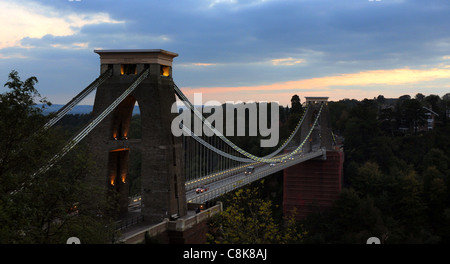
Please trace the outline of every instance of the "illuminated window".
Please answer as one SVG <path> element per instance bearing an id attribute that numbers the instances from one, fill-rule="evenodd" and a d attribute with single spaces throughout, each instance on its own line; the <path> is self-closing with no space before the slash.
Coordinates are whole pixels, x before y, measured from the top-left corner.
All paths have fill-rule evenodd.
<path id="1" fill-rule="evenodd" d="M 165 76 L 170 76 L 170 68 L 169 66 L 165 66 L 161 65 L 160 75 Z"/>
<path id="2" fill-rule="evenodd" d="M 121 75 L 136 75 L 137 73 L 137 69 L 136 64 L 121 64 Z"/>

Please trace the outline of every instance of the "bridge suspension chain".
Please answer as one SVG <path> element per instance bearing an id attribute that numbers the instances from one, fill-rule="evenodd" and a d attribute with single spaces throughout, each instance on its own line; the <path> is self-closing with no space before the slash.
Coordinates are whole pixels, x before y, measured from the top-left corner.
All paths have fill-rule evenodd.
<path id="1" fill-rule="evenodd" d="M 245 163 L 245 165 L 239 164 L 233 166 L 229 166 L 222 168 L 219 173 L 214 172 L 210 174 L 202 175 L 195 177 L 189 176 L 186 180 L 185 186 L 187 192 L 195 188 L 200 186 L 230 177 L 234 177 L 243 171 L 246 167 L 251 166 L 256 168 L 263 165 L 263 162 L 254 162 L 252 159 L 253 163 Z M 314 121 L 311 125 L 311 128 L 306 136 L 299 146 L 288 154 L 284 154 L 272 159 L 271 158 L 272 162 L 279 162 L 286 161 L 287 158 L 291 157 L 301 151 L 308 139 L 310 139 L 314 130 L 317 126 L 321 113 L 325 104 L 322 103 Z M 308 156 L 317 157 L 317 153 L 322 153 L 319 155 L 323 155 L 323 151 L 315 150 L 308 153 L 304 153 L 299 159 L 307 158 Z M 229 155 L 224 155 L 228 157 L 226 158 L 220 153 L 217 153 L 215 147 L 211 148 L 218 156 L 227 159 L 225 160 L 230 160 Z M 242 184 L 238 182 L 229 183 L 229 187 L 232 189 L 236 188 L 236 186 Z M 204 140 L 191 132 L 194 138 L 196 137 L 198 138 L 197 142 L 203 145 Z M 260 175 L 257 178 L 250 180 L 250 182 L 256 179 L 260 179 Z M 280 168 L 281 165 L 277 165 L 276 168 Z M 250 178 L 246 177 L 246 181 Z M 198 196 L 196 199 L 199 200 Z"/>
<path id="2" fill-rule="evenodd" d="M 186 133 L 183 137 L 183 145 L 185 146 L 186 174 L 186 190 L 191 190 L 202 184 L 208 183 L 218 179 L 222 179 L 229 175 L 231 176 L 241 172 L 248 166 L 254 166 L 258 167 L 262 164 L 251 159 L 237 156 L 237 151 L 227 145 L 216 136 L 203 138 L 198 136 L 187 127 L 180 123 L 179 127 Z M 206 167 L 208 171 L 205 173 L 200 170 L 197 171 L 192 169 L 198 164 L 190 164 L 194 162 L 198 163 L 198 151 L 191 152 L 193 141 L 207 149 L 203 152 L 211 153 L 210 158 L 214 152 L 219 158 L 213 157 L 212 159 L 207 157 Z M 305 113 L 308 111 L 309 105 L 304 110 L 302 120 L 298 123 L 296 128 L 292 131 L 291 135 L 272 156 L 276 155 L 284 146 L 288 145 L 292 138 L 297 132 L 305 118 Z M 221 165 L 218 171 L 209 167 L 217 167 L 217 163 Z M 212 165 L 208 162 L 214 162 L 215 159 L 216 163 Z M 234 152 L 236 153 L 230 153 L 230 149 Z M 194 146 L 198 150 L 199 146 Z M 282 154 L 281 157 L 288 154 Z M 218 148 L 223 148 L 223 151 Z M 197 155 L 197 158 L 193 157 Z M 202 160 L 200 157 L 200 163 Z"/>
<path id="3" fill-rule="evenodd" d="M 180 123 L 180 127 L 194 139 L 199 143 L 218 154 L 229 159 L 241 162 L 254 162 L 254 160 L 247 158 L 238 157 L 227 153 L 218 149 L 201 138 L 199 137 L 187 127 Z"/>
<path id="4" fill-rule="evenodd" d="M 290 152 L 291 153 L 281 155 L 281 157 L 279 158 L 275 158 L 265 159 L 269 161 L 268 162 L 280 162 L 294 155 L 300 151 L 303 147 L 306 142 L 311 135 L 313 131 L 315 126 L 316 126 L 322 111 L 324 104 L 325 103 L 321 103 L 321 105 L 317 115 L 306 137 L 305 138 L 297 148 Z M 196 139 L 201 144 L 206 146 L 206 142 L 200 138 L 198 140 Z M 217 154 L 222 155 L 221 153 L 215 151 L 217 149 L 213 147 L 214 148 L 209 148 L 217 153 Z M 233 158 L 229 157 L 229 155 L 225 156 L 232 159 L 237 158 L 239 157 L 235 157 Z M 267 162 L 266 160 L 262 162 Z M 191 133 L 195 135 L 195 134 L 191 132 Z M 249 161 L 245 161 L 243 162 L 247 162 Z M 252 160 L 253 162 L 253 159 L 249 159 Z M 264 158 L 259 158 L 262 159 Z"/>
<path id="5" fill-rule="evenodd" d="M 69 102 L 56 112 L 56 115 L 52 118 L 37 131 L 32 135 L 34 136 L 39 134 L 51 127 L 55 124 L 64 116 L 73 109 L 73 107 L 81 101 L 100 85 L 107 79 L 112 75 L 112 69 L 109 69 L 95 80 Z M 18 152 L 22 151 L 22 147 L 18 149 L 12 152 Z M 27 138 L 28 141 L 32 140 L 32 138 Z"/>
<path id="6" fill-rule="evenodd" d="M 317 124 L 322 111 L 325 104 L 325 103 L 322 102 L 319 110 L 316 117 L 314 122 L 311 127 L 307 135 L 303 141 L 298 147 L 288 154 L 287 153 L 287 157 L 292 157 L 290 156 L 294 155 L 302 149 L 304 144 L 305 144 L 307 139 L 310 138 L 314 128 Z"/>
<path id="7" fill-rule="evenodd" d="M 47 129 L 54 125 L 56 123 L 65 115 L 70 111 L 80 102 L 94 90 L 110 77 L 112 76 L 112 69 L 109 69 L 105 72 L 95 80 L 82 91 L 77 95 L 68 103 L 61 108 L 61 109 L 57 111 L 55 116 L 51 119 L 44 125 L 43 129 Z"/>
<path id="8" fill-rule="evenodd" d="M 65 145 L 61 151 L 52 158 L 42 167 L 35 173 L 31 176 L 31 180 L 37 176 L 46 172 L 57 162 L 62 158 L 86 136 L 107 116 L 140 84 L 143 80 L 149 76 L 150 68 L 145 70 L 144 69 L 130 87 L 128 88 L 101 113 L 87 125 L 75 136 Z M 13 192 L 13 193 L 17 192 L 21 190 L 25 187 L 25 183 L 23 183 L 19 190 Z"/>
<path id="9" fill-rule="evenodd" d="M 271 158 L 273 157 L 283 150 L 292 140 L 300 128 L 303 123 L 303 122 L 310 107 L 309 103 L 307 107 L 303 112 L 302 117 L 298 123 L 297 124 L 295 128 L 291 133 L 287 140 L 275 151 L 270 154 L 263 157 L 264 158 Z"/>
<path id="10" fill-rule="evenodd" d="M 69 142 L 63 149 L 63 150 L 53 158 L 56 159 L 52 162 L 49 161 L 48 168 L 44 167 L 44 172 L 48 170 L 53 164 L 61 158 L 74 147 L 98 125 L 104 118 L 108 115 L 128 96 L 144 79 L 148 77 L 149 73 L 149 69 L 147 69 L 142 72 L 129 88 L 128 88 L 101 113 L 83 129 L 74 137 Z"/>
<path id="11" fill-rule="evenodd" d="M 277 150 L 276 154 L 271 154 L 264 157 L 258 157 L 242 149 L 236 145 L 228 139 L 209 122 L 192 104 L 182 92 L 174 82 L 174 89 L 176 94 L 179 98 L 190 110 L 194 112 L 195 116 L 202 120 L 202 122 L 222 140 L 228 145 L 241 154 L 254 161 L 270 163 L 273 162 L 279 162 L 284 160 L 290 157 L 299 151 L 303 146 L 307 139 L 311 134 L 314 127 L 317 122 L 318 118 L 319 117 L 323 107 L 323 102 L 322 104 L 319 113 L 316 118 L 316 119 L 307 136 L 300 146 L 296 149 L 295 153 L 291 153 L 284 156 L 280 158 L 273 158 L 281 149 Z M 302 118 L 295 130 L 298 131 L 304 118 Z M 294 134 L 291 135 L 289 139 L 292 140 Z M 206 145 L 203 140 L 199 143 Z M 267 158 L 266 157 L 272 155 L 274 156 Z M 304 116 L 306 116 L 306 110 Z M 283 144 L 283 148 L 286 146 Z M 217 154 L 221 155 L 220 153 Z"/>

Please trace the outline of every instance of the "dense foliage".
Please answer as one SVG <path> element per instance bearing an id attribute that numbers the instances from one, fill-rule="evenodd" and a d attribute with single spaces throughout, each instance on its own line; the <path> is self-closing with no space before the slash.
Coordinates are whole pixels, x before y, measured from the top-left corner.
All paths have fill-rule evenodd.
<path id="1" fill-rule="evenodd" d="M 383 243 L 450 243 L 450 116 L 450 94 L 441 97 L 434 95 L 425 96 L 419 93 L 414 99 L 407 95 L 396 99 L 387 99 L 381 96 L 372 100 L 344 100 L 329 103 L 333 131 L 344 140 L 343 150 L 345 154 L 344 173 L 345 186 L 339 198 L 331 208 L 327 209 L 312 207 L 313 212 L 307 218 L 300 222 L 302 228 L 292 231 L 300 238 L 288 242 L 305 243 L 365 243 L 368 238 L 374 236 L 381 238 Z M 284 234 L 275 223 L 283 222 L 281 217 L 271 217 L 280 214 L 282 203 L 279 195 L 272 197 L 270 192 L 255 198 L 248 195 L 256 191 L 251 188 L 244 188 L 231 195 L 223 197 L 229 204 L 224 213 L 213 220 L 211 224 L 213 230 L 209 236 L 211 243 L 251 243 L 255 241 L 265 243 L 287 243 L 281 238 Z M 294 127 L 301 115 L 298 96 L 292 96 L 291 107 L 280 108 L 280 129 L 288 131 Z M 267 229 L 266 235 L 257 229 L 258 225 Z M 428 124 L 431 114 L 434 116 L 433 126 Z M 241 137 L 243 143 L 252 139 Z M 274 236 L 273 228 L 278 231 L 279 236 Z M 282 188 L 282 184 L 271 187 L 276 188 Z"/>
<path id="2" fill-rule="evenodd" d="M 40 96 L 34 86 L 37 80 L 34 76 L 22 82 L 16 70 L 9 73 L 9 79 L 5 86 L 10 90 L 0 95 L 0 162 L 0 243 L 65 243 L 69 237 L 76 236 L 86 243 L 101 243 L 109 241 L 111 233 L 107 231 L 110 221 L 103 216 L 103 209 L 107 208 L 102 194 L 86 181 L 86 177 L 95 167 L 90 160 L 87 150 L 82 146 L 72 150 L 69 154 L 45 173 L 35 173 L 43 166 L 56 154 L 58 153 L 69 136 L 66 131 L 58 127 L 46 130 L 41 129 L 49 117 L 42 114 L 43 109 L 36 106 L 35 101 L 39 100 L 44 106 L 50 103 Z"/>
<path id="3" fill-rule="evenodd" d="M 207 235 L 208 243 L 215 244 L 266 244 L 273 243 L 277 244 L 296 243 L 300 243 L 307 233 L 300 224 L 295 221 L 295 212 L 285 217 L 281 218 L 277 217 L 275 213 L 279 206 L 275 204 L 263 194 L 264 186 L 264 180 L 261 180 L 221 198 L 226 199 L 224 212 L 213 217 L 209 222 L 209 231 Z"/>
<path id="4" fill-rule="evenodd" d="M 309 235 L 305 242 L 316 243 L 364 243 L 368 237 L 375 236 L 381 238 L 383 243 L 450 243 L 450 120 L 449 116 L 450 102 L 450 93 L 441 98 L 435 95 L 426 96 L 419 94 L 413 98 L 404 95 L 397 99 L 386 99 L 382 96 L 372 100 L 346 100 L 330 103 L 330 112 L 332 116 L 334 130 L 343 136 L 345 157 L 344 171 L 345 177 L 345 187 L 335 205 L 328 211 L 321 211 L 316 207 L 317 212 L 310 215 L 304 223 Z M 435 113 L 435 126 L 431 131 L 426 128 L 426 114 L 430 109 Z"/>

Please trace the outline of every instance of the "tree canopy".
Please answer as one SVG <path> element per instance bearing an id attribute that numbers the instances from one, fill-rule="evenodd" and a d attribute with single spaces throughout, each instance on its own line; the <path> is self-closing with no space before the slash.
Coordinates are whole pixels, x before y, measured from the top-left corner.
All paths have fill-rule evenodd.
<path id="1" fill-rule="evenodd" d="M 302 241 L 303 237 L 307 234 L 295 220 L 295 212 L 285 218 L 281 223 L 276 220 L 273 215 L 273 204 L 271 200 L 263 199 L 260 193 L 260 186 L 257 184 L 264 184 L 264 179 L 262 182 L 254 184 L 247 188 L 241 188 L 234 192 L 229 200 L 225 203 L 227 207 L 221 214 L 214 216 L 210 224 L 210 232 L 207 234 L 208 242 L 215 244 L 266 244 L 273 243 L 277 244 L 298 243 Z"/>
<path id="2" fill-rule="evenodd" d="M 8 91 L 0 95 L 0 159 L 0 243 L 64 243 L 69 237 L 77 236 L 85 243 L 103 243 L 109 241 L 111 233 L 107 230 L 111 222 L 101 213 L 107 206 L 100 191 L 96 189 L 86 181 L 86 177 L 95 167 L 89 158 L 89 154 L 84 146 L 80 146 L 74 149 L 48 172 L 40 174 L 36 172 L 58 152 L 68 138 L 66 132 L 58 127 L 46 130 L 41 128 L 49 117 L 42 114 L 43 108 L 37 107 L 36 102 L 44 103 L 43 107 L 50 104 L 46 99 L 41 97 L 34 86 L 38 81 L 36 77 L 31 77 L 22 82 L 17 71 L 12 71 L 6 84 Z"/>
<path id="3" fill-rule="evenodd" d="M 450 109 L 450 97 L 444 96 L 418 94 L 413 98 L 407 94 L 395 99 L 380 96 L 371 100 L 356 101 L 351 105 L 348 100 L 330 103 L 330 107 L 333 129 L 344 137 L 343 149 L 345 154 L 344 173 L 345 187 L 336 203 L 329 211 L 312 213 L 304 222 L 308 235 L 306 242 L 317 243 L 364 243 L 368 237 L 375 236 L 381 238 L 383 243 L 450 243 L 450 119 L 447 111 Z M 431 130 L 425 125 L 429 116 L 424 113 L 434 114 L 434 126 Z"/>

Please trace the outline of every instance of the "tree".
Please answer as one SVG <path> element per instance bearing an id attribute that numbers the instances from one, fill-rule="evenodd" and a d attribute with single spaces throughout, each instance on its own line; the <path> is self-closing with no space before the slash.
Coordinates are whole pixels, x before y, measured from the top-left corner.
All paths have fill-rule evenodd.
<path id="1" fill-rule="evenodd" d="M 306 232 L 302 231 L 295 221 L 295 212 L 285 219 L 285 226 L 277 224 L 272 215 L 272 202 L 259 198 L 259 192 L 257 188 L 241 188 L 235 192 L 231 199 L 227 203 L 229 206 L 220 214 L 212 218 L 210 224 L 210 231 L 207 235 L 209 243 L 219 244 L 223 243 L 244 244 L 291 243 L 301 241 Z"/>
<path id="2" fill-rule="evenodd" d="M 410 100 L 405 100 L 401 105 L 401 113 L 402 117 L 405 121 L 409 128 L 410 132 L 418 133 L 417 132 L 417 128 L 426 124 L 426 122 L 425 109 L 424 109 L 419 101 L 415 99 L 408 99 Z"/>
<path id="3" fill-rule="evenodd" d="M 425 98 L 425 97 L 422 93 L 418 93 L 415 95 L 415 99 L 419 101 L 419 102 L 423 102 Z"/>
<path id="4" fill-rule="evenodd" d="M 436 148 L 432 148 L 423 156 L 423 160 L 421 164 L 424 168 L 435 166 L 441 173 L 445 174 L 448 170 L 450 167 L 450 157 L 447 156 L 445 152 L 440 149 Z"/>
<path id="5" fill-rule="evenodd" d="M 360 166 L 357 170 L 356 175 L 351 179 L 351 184 L 354 189 L 358 193 L 362 196 L 370 195 L 374 196 L 381 192 L 383 185 L 383 179 L 384 177 L 379 169 L 378 163 L 371 162 L 367 162 Z"/>
<path id="6" fill-rule="evenodd" d="M 377 109 L 373 100 L 364 100 L 353 107 L 349 114 L 349 118 L 345 125 L 344 135 L 345 141 L 345 152 L 346 160 L 353 160 L 359 162 L 365 162 L 367 158 L 372 156 L 371 148 L 374 147 L 373 139 L 380 135 L 380 131 L 379 122 L 377 118 Z"/>
<path id="7" fill-rule="evenodd" d="M 425 96 L 418 93 L 413 100 L 408 94 L 395 100 L 382 98 L 381 94 L 376 100 L 364 100 L 346 108 L 341 106 L 346 100 L 329 103 L 331 114 L 333 129 L 343 129 L 345 158 L 344 167 L 345 186 L 339 198 L 329 211 L 310 214 L 304 224 L 308 231 L 306 242 L 333 243 L 364 243 L 368 236 L 386 237 L 385 243 L 450 243 L 450 158 L 448 154 L 450 150 L 450 125 L 444 120 L 432 130 L 418 134 L 409 134 L 398 133 L 400 126 L 413 132 L 425 118 L 423 106 L 432 107 L 435 112 L 439 111 L 432 105 L 440 106 L 439 116 L 446 116 L 442 110 L 450 107 L 450 94 L 443 97 L 441 101 L 435 96 Z M 384 102 L 383 108 L 379 106 Z M 340 117 L 345 115 L 345 119 Z"/>
<path id="8" fill-rule="evenodd" d="M 41 103 L 50 104 L 45 98 L 41 98 L 34 86 L 37 82 L 37 78 L 33 76 L 22 82 L 17 71 L 12 71 L 5 86 L 10 90 L 0 95 L 0 135 L 0 201 L 0 243 L 64 243 L 70 236 L 76 236 L 86 243 L 106 242 L 109 234 L 104 228 L 111 222 L 103 217 L 102 210 L 106 208 L 101 193 L 86 181 L 86 176 L 94 169 L 94 165 L 90 160 L 88 151 L 81 146 L 74 149 L 64 158 L 57 163 L 47 173 L 35 173 L 59 151 L 65 142 L 66 134 L 60 129 L 41 129 L 47 118 L 41 114 L 43 109 L 36 106 L 35 98 Z"/>
<path id="9" fill-rule="evenodd" d="M 448 101 L 446 102 L 450 101 L 450 93 L 445 93 L 447 94 L 443 95 L 442 100 L 444 101 Z"/>
<path id="10" fill-rule="evenodd" d="M 423 200 L 423 187 L 417 179 L 417 174 L 414 170 L 407 172 L 399 178 L 400 184 L 399 200 L 396 202 L 398 210 L 398 217 L 400 220 L 400 222 L 408 231 L 409 229 L 411 234 L 418 233 L 424 226 L 426 205 Z"/>
<path id="11" fill-rule="evenodd" d="M 377 103 L 380 104 L 380 105 L 385 103 L 386 101 L 385 97 L 383 95 L 379 95 L 376 99 Z"/>
<path id="12" fill-rule="evenodd" d="M 38 167 L 42 159 L 51 158 L 48 154 L 48 148 L 40 149 L 40 142 L 42 142 L 49 136 L 48 131 L 38 133 L 34 132 L 44 123 L 44 117 L 41 115 L 42 109 L 35 107 L 34 98 L 40 96 L 34 86 L 37 81 L 37 77 L 30 77 L 24 82 L 21 81 L 16 71 L 12 71 L 9 75 L 8 81 L 5 85 L 10 91 L 0 95 L 0 113 L 2 117 L 0 121 L 0 160 L 0 187 L 3 193 L 13 192 L 18 184 L 23 184 L 33 172 L 29 169 Z M 40 102 L 46 102 L 41 97 Z"/>
<path id="13" fill-rule="evenodd" d="M 340 194 L 338 199 L 330 210 L 325 212 L 314 212 L 308 215 L 305 221 L 305 225 L 309 232 L 305 243 L 365 243 L 369 237 L 376 236 L 384 240 L 389 232 L 384 222 L 383 215 L 381 211 L 376 207 L 372 198 L 361 198 L 353 188 L 344 188 Z"/>
<path id="14" fill-rule="evenodd" d="M 440 109 L 439 105 L 441 100 L 439 96 L 437 95 L 430 95 L 426 97 L 425 96 L 425 100 L 428 104 L 431 109 L 436 112 L 439 113 L 441 112 Z"/>
<path id="15" fill-rule="evenodd" d="M 302 109 L 300 97 L 296 94 L 292 96 L 291 101 L 291 113 L 295 113 L 300 114 L 302 113 Z"/>
<path id="16" fill-rule="evenodd" d="M 300 101 L 300 97 L 297 95 L 293 95 L 291 99 L 291 107 L 287 122 L 288 130 L 291 131 L 294 129 L 300 120 L 302 116 L 302 107 Z"/>

